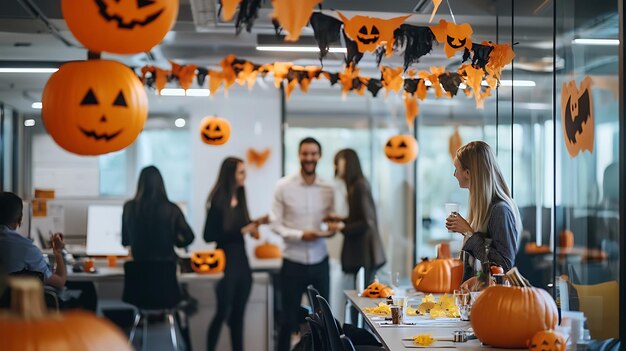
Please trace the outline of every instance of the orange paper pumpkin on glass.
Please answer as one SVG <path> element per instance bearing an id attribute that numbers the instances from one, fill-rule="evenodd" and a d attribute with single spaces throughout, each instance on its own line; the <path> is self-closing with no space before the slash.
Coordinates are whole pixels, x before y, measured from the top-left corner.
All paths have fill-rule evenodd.
<path id="1" fill-rule="evenodd" d="M 444 51 L 449 59 L 451 57 L 458 51 L 466 49 L 471 50 L 472 48 L 472 41 L 471 37 L 473 30 L 470 24 L 459 24 L 451 23 L 441 19 L 438 25 L 431 25 L 430 28 L 438 42 L 444 44 Z"/>
<path id="2" fill-rule="evenodd" d="M 207 116 L 201 121 L 200 126 L 200 136 L 203 142 L 209 145 L 222 145 L 226 143 L 229 139 L 231 135 L 231 127 L 229 122 L 225 119 L 219 117 L 213 116 Z"/>
<path id="3" fill-rule="evenodd" d="M 222 249 L 217 249 L 213 251 L 199 252 L 193 252 L 190 261 L 191 267 L 194 272 L 199 273 L 218 273 L 223 271 L 226 264 L 226 260 L 224 252 Z"/>
<path id="4" fill-rule="evenodd" d="M 390 138 L 386 144 L 384 149 L 386 157 L 390 160 L 395 163 L 407 163 L 413 161 L 417 157 L 418 151 L 418 146 L 417 142 L 413 136 L 409 135 L 395 135 Z"/>
<path id="5" fill-rule="evenodd" d="M 393 295 L 393 290 L 389 287 L 383 284 L 379 283 L 378 279 L 373 281 L 360 295 L 364 297 L 375 298 L 386 298 Z"/>
<path id="6" fill-rule="evenodd" d="M 357 43 L 359 53 L 370 52 L 374 52 L 380 45 L 385 45 L 385 51 L 387 56 L 391 55 L 394 42 L 394 32 L 409 16 L 396 17 L 388 20 L 359 15 L 355 16 L 350 19 L 346 18 L 341 12 L 337 12 L 344 24 L 344 32 L 349 38 Z"/>
<path id="7" fill-rule="evenodd" d="M 528 349 L 531 351 L 566 351 L 566 341 L 564 337 L 560 334 L 552 330 L 544 330 L 536 333 L 528 343 Z"/>
<path id="8" fill-rule="evenodd" d="M 68 62 L 49 78 L 44 89 L 42 100 L 43 105 L 42 112 L 43 121 L 48 132 L 57 144 L 67 151 L 81 155 L 99 155 L 120 150 L 132 144 L 143 128 L 147 117 L 148 103 L 146 92 L 139 79 L 131 69 L 115 61 L 102 60 Z"/>
<path id="9" fill-rule="evenodd" d="M 586 76 L 581 83 L 578 89 L 575 80 L 563 84 L 561 94 L 561 118 L 565 144 L 569 155 L 573 158 L 580 152 L 586 150 L 593 154 L 594 142 L 594 113 L 592 91 L 591 89 L 592 81 L 591 77 Z"/>
<path id="10" fill-rule="evenodd" d="M 177 17 L 179 4 L 179 0 L 61 0 L 63 16 L 72 34 L 90 51 L 123 54 L 130 54 L 146 52 L 162 41 L 164 37 L 173 25 Z"/>

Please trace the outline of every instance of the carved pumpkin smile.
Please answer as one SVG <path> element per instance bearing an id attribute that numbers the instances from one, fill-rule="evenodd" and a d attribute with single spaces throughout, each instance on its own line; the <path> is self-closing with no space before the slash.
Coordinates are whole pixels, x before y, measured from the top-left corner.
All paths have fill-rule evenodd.
<path id="1" fill-rule="evenodd" d="M 95 0 L 98 7 L 100 15 L 107 21 L 116 21 L 118 28 L 132 29 L 136 26 L 145 26 L 156 20 L 165 10 L 165 8 L 159 9 L 152 13 L 147 15 L 142 19 L 134 19 L 124 18 L 123 13 L 118 14 L 114 12 L 110 13 L 111 10 L 104 0 Z M 155 4 L 156 0 L 137 0 L 136 9 L 138 11 L 144 8 Z M 119 2 L 119 0 L 115 2 Z"/>
<path id="2" fill-rule="evenodd" d="M 368 30 L 366 26 L 362 26 L 359 31 L 357 35 L 357 40 L 362 43 L 368 45 L 366 44 L 371 44 L 375 43 L 379 40 L 380 36 L 379 30 L 376 26 L 372 26 L 371 32 L 368 33 Z"/>
<path id="3" fill-rule="evenodd" d="M 455 38 L 448 35 L 447 38 L 447 44 L 451 47 L 455 49 L 459 49 L 464 47 L 466 44 L 467 38 L 459 39 L 461 38 Z M 455 41 L 459 43 L 455 45 Z"/>
<path id="4" fill-rule="evenodd" d="M 214 251 L 202 252 L 193 252 L 190 261 L 192 270 L 198 273 L 217 273 L 223 271 L 225 267 L 225 255 L 223 249 L 218 249 Z"/>
<path id="5" fill-rule="evenodd" d="M 100 133 L 100 134 L 93 130 L 87 130 L 81 127 L 78 127 L 81 131 L 86 137 L 93 138 L 96 140 L 99 140 L 104 139 L 105 141 L 109 141 L 113 139 L 119 135 L 122 131 L 121 129 L 111 134 L 104 133 Z"/>

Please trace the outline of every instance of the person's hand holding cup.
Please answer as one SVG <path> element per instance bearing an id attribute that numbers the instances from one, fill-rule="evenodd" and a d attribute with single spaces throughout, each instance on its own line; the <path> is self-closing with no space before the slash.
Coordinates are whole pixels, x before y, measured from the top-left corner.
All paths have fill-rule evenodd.
<path id="1" fill-rule="evenodd" d="M 458 203 L 446 203 L 445 206 L 446 215 L 446 219 L 450 218 L 452 216 L 456 216 L 458 213 L 460 209 L 460 207 Z M 455 232 L 451 229 L 448 229 L 449 234 Z"/>

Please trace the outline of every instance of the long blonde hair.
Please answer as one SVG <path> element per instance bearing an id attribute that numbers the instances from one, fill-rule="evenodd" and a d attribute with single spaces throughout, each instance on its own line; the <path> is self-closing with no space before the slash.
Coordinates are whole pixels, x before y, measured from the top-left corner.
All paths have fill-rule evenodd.
<path id="1" fill-rule="evenodd" d="M 512 199 L 511 194 L 490 146 L 486 143 L 482 141 L 473 141 L 459 148 L 456 154 L 457 159 L 464 170 L 469 170 L 469 206 L 468 221 L 474 231 L 485 232 L 490 213 L 489 213 L 491 205 L 498 200 L 505 201 L 513 211 L 518 237 L 522 229 L 521 219 L 518 208 Z"/>

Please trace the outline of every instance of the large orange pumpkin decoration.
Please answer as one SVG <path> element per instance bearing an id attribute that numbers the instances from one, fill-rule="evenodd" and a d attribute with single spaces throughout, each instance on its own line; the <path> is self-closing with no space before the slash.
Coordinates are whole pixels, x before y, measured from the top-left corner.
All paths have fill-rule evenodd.
<path id="1" fill-rule="evenodd" d="M 453 259 L 449 257 L 449 246 L 442 244 L 438 250 L 440 256 L 436 259 L 430 260 L 424 257 L 423 261 L 415 266 L 412 272 L 411 280 L 413 285 L 417 291 L 421 291 L 427 293 L 451 293 L 455 290 L 459 289 L 463 275 L 463 264 L 461 260 L 457 259 Z"/>
<path id="2" fill-rule="evenodd" d="M 555 328 L 558 321 L 557 305 L 548 292 L 542 289 L 532 287 L 519 273 L 515 267 L 505 274 L 512 286 L 497 285 L 491 286 L 482 291 L 472 306 L 471 317 L 471 325 L 477 337 L 480 341 L 493 347 L 506 348 L 527 348 L 527 342 L 538 332 Z"/>
<path id="3" fill-rule="evenodd" d="M 259 245 L 255 247 L 255 256 L 260 259 L 272 259 L 281 258 L 282 254 L 281 250 L 277 245 L 267 242 Z"/>
<path id="4" fill-rule="evenodd" d="M 9 282 L 11 289 L 11 310 L 0 311 L 0 338 L 3 351 L 12 351 L 35 350 L 58 351 L 73 350 L 96 351 L 113 350 L 126 351 L 131 349 L 125 336 L 109 321 L 96 317 L 94 314 L 78 310 L 61 314 L 46 312 L 43 297 L 43 289 L 39 280 L 32 278 L 11 278 Z"/>
<path id="5" fill-rule="evenodd" d="M 376 279 L 360 294 L 364 297 L 375 298 L 386 298 L 394 294 L 392 289 L 384 284 L 382 284 Z"/>
<path id="6" fill-rule="evenodd" d="M 395 163 L 407 163 L 413 161 L 417 157 L 418 151 L 418 146 L 417 142 L 414 137 L 407 135 L 397 135 L 391 137 L 386 144 L 384 149 L 386 157 L 390 160 Z"/>
<path id="7" fill-rule="evenodd" d="M 146 52 L 159 43 L 173 26 L 178 14 L 179 0 L 63 0 L 61 5 L 64 18 L 72 34 L 88 49 L 95 52 L 107 52 L 119 54 L 130 54 Z"/>
<path id="8" fill-rule="evenodd" d="M 82 62 L 68 62 L 50 77 L 44 89 L 42 98 L 43 106 L 42 113 L 43 121 L 48 132 L 58 145 L 68 151 L 81 155 L 98 155 L 121 150 L 132 144 L 144 127 L 148 111 L 148 101 L 146 92 L 139 79 L 130 68 L 114 61 L 106 60 L 91 60 Z"/>
<path id="9" fill-rule="evenodd" d="M 229 139 L 231 135 L 231 127 L 229 122 L 225 119 L 219 117 L 213 116 L 207 116 L 201 121 L 200 126 L 200 136 L 203 142 L 210 145 L 222 145 L 226 143 Z"/>
<path id="10" fill-rule="evenodd" d="M 218 273 L 223 271 L 225 267 L 226 261 L 225 255 L 223 249 L 217 249 L 213 251 L 197 252 L 193 252 L 190 261 L 191 266 L 192 270 L 198 273 Z"/>
<path id="11" fill-rule="evenodd" d="M 546 330 L 544 331 L 540 331 L 535 334 L 529 342 L 528 347 L 530 351 L 566 351 L 566 341 L 564 337 L 560 334 L 552 330 Z"/>

